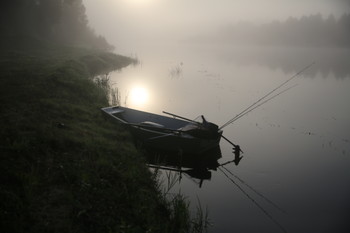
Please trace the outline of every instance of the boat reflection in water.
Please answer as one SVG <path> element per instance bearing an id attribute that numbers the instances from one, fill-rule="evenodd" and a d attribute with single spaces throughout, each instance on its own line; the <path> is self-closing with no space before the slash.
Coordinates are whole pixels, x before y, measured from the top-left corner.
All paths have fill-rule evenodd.
<path id="1" fill-rule="evenodd" d="M 203 115 L 200 116 L 201 121 L 193 120 L 164 111 L 162 112 L 172 117 L 160 115 L 120 106 L 104 107 L 101 110 L 117 122 L 128 127 L 135 140 L 135 144 L 144 150 L 150 167 L 174 171 L 179 171 L 180 177 L 184 173 L 192 177 L 200 180 L 201 187 L 203 180 L 210 180 L 211 176 L 211 171 L 229 163 L 233 162 L 237 165 L 242 158 L 240 155 L 241 151 L 240 146 L 233 143 L 223 135 L 223 131 L 215 124 L 207 121 Z M 233 160 L 220 165 L 218 161 L 221 157 L 221 152 L 219 144 L 221 137 L 233 146 L 235 156 Z M 234 121 L 230 120 L 221 129 Z M 236 116 L 233 120 L 237 120 Z M 239 117 L 243 116 L 242 113 Z"/>
<path id="2" fill-rule="evenodd" d="M 144 150 L 144 154 L 147 160 L 148 167 L 161 170 L 177 172 L 179 175 L 179 180 L 181 180 L 183 174 L 184 174 L 193 179 L 199 181 L 199 187 L 201 187 L 204 180 L 210 180 L 212 175 L 211 171 L 215 171 L 221 166 L 226 165 L 230 163 L 234 163 L 238 165 L 241 159 L 240 152 L 236 153 L 232 160 L 226 162 L 221 165 L 218 161 L 222 156 L 220 146 L 218 146 L 199 154 L 197 153 L 192 154 L 184 153 L 180 150 L 177 152 L 171 152 L 163 150 L 157 150 L 148 148 Z"/>

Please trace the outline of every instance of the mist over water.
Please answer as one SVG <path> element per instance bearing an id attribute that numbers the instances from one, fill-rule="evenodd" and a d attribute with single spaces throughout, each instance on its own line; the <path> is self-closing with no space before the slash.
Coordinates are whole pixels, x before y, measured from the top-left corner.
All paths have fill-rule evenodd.
<path id="1" fill-rule="evenodd" d="M 317 62 L 287 86 L 298 85 L 248 114 L 224 129 L 224 135 L 242 148 L 244 156 L 239 165 L 230 164 L 225 167 L 275 203 L 287 213 L 282 213 L 232 176 L 232 178 L 279 223 L 289 232 L 331 232 L 338 227 L 340 232 L 345 232 L 347 210 L 349 205 L 350 159 L 350 126 L 347 121 L 350 117 L 347 101 L 350 97 L 350 71 L 347 65 L 350 55 L 348 50 L 294 49 L 274 49 L 186 46 L 167 46 L 151 52 L 140 52 L 141 65 L 134 67 L 129 67 L 120 72 L 112 74 L 112 78 L 121 92 L 126 106 L 160 114 L 167 111 L 192 119 L 202 114 L 209 120 L 220 126 L 251 104 L 312 62 Z M 195 211 L 198 197 L 203 207 L 208 207 L 210 219 L 214 225 L 210 232 L 282 232 L 247 196 L 218 170 L 212 172 L 211 181 L 204 181 L 202 188 L 195 182 L 185 176 L 171 191 L 175 193 L 180 192 L 188 196 Z M 144 88 L 148 93 L 147 101 L 138 103 L 130 101 L 130 97 L 126 97 L 135 86 Z M 233 159 L 232 146 L 222 139 L 221 145 L 222 157 L 218 163 L 223 163 Z M 177 73 L 171 72 L 176 68 L 181 70 Z"/>
<path id="2" fill-rule="evenodd" d="M 278 45 L 317 46 L 322 47 L 349 44 L 348 14 L 350 10 L 350 3 L 345 0 L 316 0 L 300 1 L 272 0 L 261 2 L 256 0 L 242 1 L 231 1 L 227 0 L 213 1 L 208 0 L 176 1 L 148 0 L 121 0 L 117 1 L 109 0 L 96 1 L 90 0 L 84 0 L 90 24 L 97 32 L 103 35 L 116 47 L 116 51 L 122 53 L 138 53 L 140 49 L 155 45 L 163 45 L 169 43 L 181 43 L 190 41 L 200 43 L 206 42 L 219 44 L 228 43 L 238 46 L 245 45 Z"/>
<path id="3" fill-rule="evenodd" d="M 275 203 L 283 212 L 274 207 L 234 176 L 229 175 L 244 191 L 227 178 L 220 170 L 212 171 L 211 181 L 203 181 L 202 187 L 186 176 L 171 191 L 175 193 L 180 192 L 189 197 L 194 211 L 199 199 L 203 208 L 207 207 L 210 220 L 213 224 L 209 232 L 283 232 L 282 228 L 289 232 L 348 232 L 350 226 L 347 220 L 350 206 L 350 130 L 348 101 L 350 97 L 350 73 L 349 26 L 349 7 L 349 1 L 267 1 L 263 4 L 259 1 L 144 1 L 141 5 L 134 1 L 101 1 L 84 0 L 91 25 L 117 47 L 115 52 L 138 57 L 141 63 L 111 74 L 112 81 L 121 94 L 121 103 L 125 106 L 159 114 L 164 110 L 193 120 L 203 114 L 208 120 L 221 126 L 237 114 L 311 63 L 316 63 L 292 81 L 287 87 L 296 86 L 224 128 L 224 135 L 243 149 L 244 156 L 239 165 L 229 164 L 225 167 L 251 187 Z M 222 157 L 218 163 L 223 163 L 233 159 L 232 146 L 222 139 L 221 144 Z"/>

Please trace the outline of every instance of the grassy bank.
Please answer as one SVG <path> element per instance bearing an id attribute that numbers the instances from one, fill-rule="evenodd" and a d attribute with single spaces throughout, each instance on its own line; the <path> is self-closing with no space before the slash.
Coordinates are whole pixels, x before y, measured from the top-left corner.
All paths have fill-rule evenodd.
<path id="1" fill-rule="evenodd" d="M 108 72 L 115 69 L 119 69 L 133 62 L 131 58 L 89 50 L 57 47 L 38 50 L 2 50 L 0 58 L 0 104 L 1 108 L 0 149 L 0 231 L 5 232 L 179 232 L 189 230 L 189 218 L 186 204 L 181 199 L 175 198 L 172 203 L 166 200 L 158 190 L 156 182 L 145 165 L 143 158 L 136 150 L 131 142 L 130 135 L 122 128 L 105 119 L 99 109 L 109 104 L 105 92 L 91 80 L 94 75 Z"/>

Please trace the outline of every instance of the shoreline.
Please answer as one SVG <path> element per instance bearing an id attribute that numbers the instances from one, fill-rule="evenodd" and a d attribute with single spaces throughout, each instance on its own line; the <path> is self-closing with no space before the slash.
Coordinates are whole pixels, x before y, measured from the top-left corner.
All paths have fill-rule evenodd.
<path id="1" fill-rule="evenodd" d="M 12 51 L 2 52 L 0 58 L 1 117 L 2 127 L 0 135 L 1 163 L 0 167 L 1 177 L 0 201 L 1 199 L 0 229 L 7 232 L 78 232 L 143 231 L 162 232 L 189 231 L 190 219 L 185 197 L 178 196 L 176 200 L 167 200 L 162 194 L 156 180 L 146 166 L 143 158 L 132 143 L 130 134 L 121 127 L 105 120 L 99 108 L 108 106 L 108 98 L 105 92 L 93 82 L 92 77 L 114 70 L 120 69 L 132 63 L 133 59 L 115 54 L 70 47 L 56 47 L 51 49 Z"/>

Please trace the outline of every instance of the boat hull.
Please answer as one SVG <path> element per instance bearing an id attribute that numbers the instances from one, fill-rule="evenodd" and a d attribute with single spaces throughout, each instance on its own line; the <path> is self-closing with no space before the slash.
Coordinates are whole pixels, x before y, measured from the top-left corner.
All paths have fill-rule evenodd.
<path id="1" fill-rule="evenodd" d="M 205 135 L 201 136 L 193 135 L 192 133 L 181 130 L 190 124 L 189 122 L 169 117 L 122 107 L 108 107 L 101 110 L 119 122 L 126 125 L 129 129 L 137 143 L 139 145 L 146 147 L 157 149 L 173 151 L 181 151 L 184 153 L 192 153 L 199 154 L 218 146 L 221 138 L 222 131 L 218 131 L 214 134 L 210 136 Z"/>
<path id="2" fill-rule="evenodd" d="M 219 145 L 220 139 L 221 137 L 210 139 L 197 138 L 185 133 L 172 133 L 152 131 L 145 129 L 138 128 L 134 126 L 130 126 L 130 130 L 133 136 L 137 141 L 139 143 L 143 146 L 164 150 L 181 151 L 185 153 L 202 153 L 206 151 Z"/>

